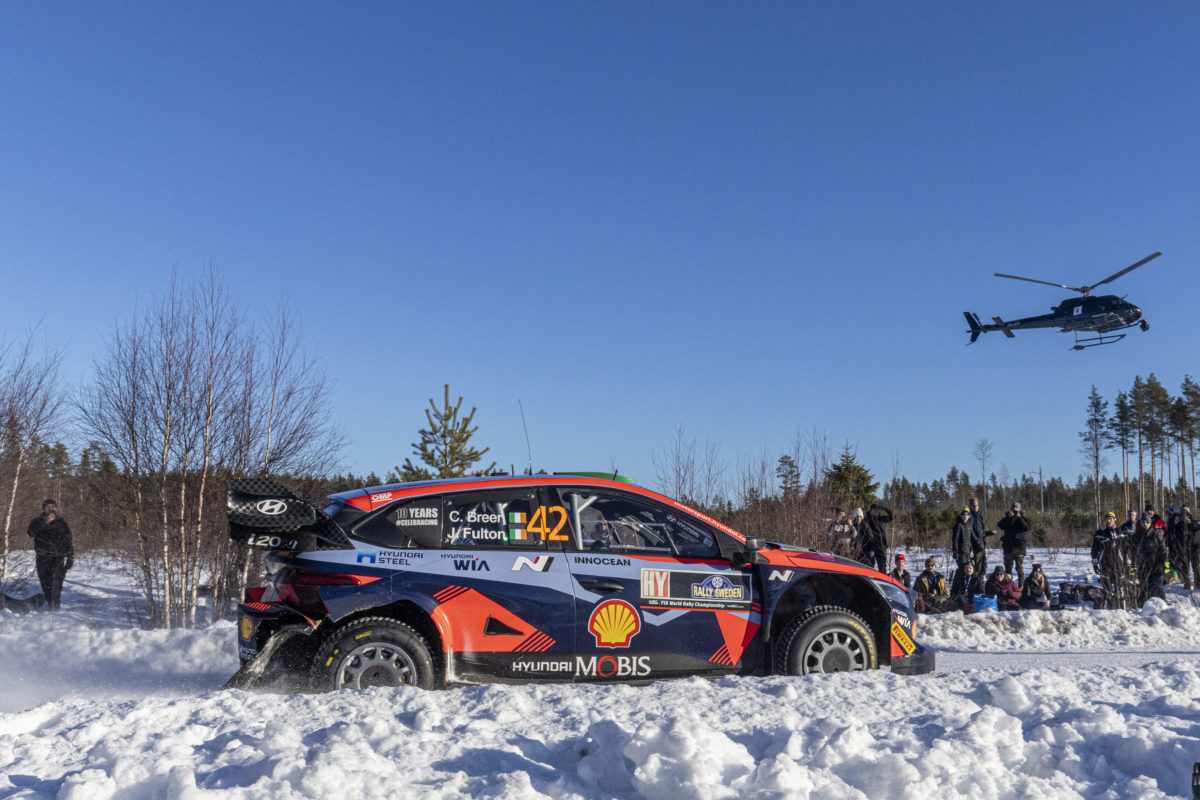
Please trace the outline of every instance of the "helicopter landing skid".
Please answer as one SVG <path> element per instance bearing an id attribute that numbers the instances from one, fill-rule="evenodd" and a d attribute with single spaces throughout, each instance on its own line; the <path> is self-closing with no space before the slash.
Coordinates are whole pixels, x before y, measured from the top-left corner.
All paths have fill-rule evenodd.
<path id="1" fill-rule="evenodd" d="M 1069 349 L 1077 351 L 1096 346 L 1111 344 L 1119 341 L 1125 338 L 1127 334 L 1123 333 L 1105 336 L 1104 334 L 1100 334 L 1094 337 L 1080 339 L 1076 331 L 1076 344 Z"/>

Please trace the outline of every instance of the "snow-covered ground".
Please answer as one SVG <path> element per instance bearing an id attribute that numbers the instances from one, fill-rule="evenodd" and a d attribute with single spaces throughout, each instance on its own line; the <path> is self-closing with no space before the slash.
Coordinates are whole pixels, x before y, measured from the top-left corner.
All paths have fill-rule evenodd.
<path id="1" fill-rule="evenodd" d="M 975 798 L 1191 798 L 1191 765 L 1200 758 L 1200 608 L 1181 592 L 1136 612 L 1080 610 L 920 617 L 917 637 L 940 652 L 935 674 L 908 678 L 882 671 L 824 676 L 662 681 L 648 686 L 485 686 L 437 692 L 403 689 L 288 696 L 219 689 L 237 667 L 234 626 L 227 622 L 192 631 L 145 631 L 136 626 L 135 598 L 115 561 L 90 556 L 69 573 L 61 614 L 0 612 L 0 798 L 202 798 L 386 797 L 393 798 Z M 1085 553 L 1039 553 L 1053 584 L 1084 578 Z"/>

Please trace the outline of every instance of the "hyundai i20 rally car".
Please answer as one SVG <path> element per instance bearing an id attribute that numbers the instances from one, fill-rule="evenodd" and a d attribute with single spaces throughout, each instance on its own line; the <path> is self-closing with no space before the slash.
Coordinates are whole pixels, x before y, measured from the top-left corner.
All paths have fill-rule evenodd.
<path id="1" fill-rule="evenodd" d="M 227 686 L 247 688 L 270 675 L 291 674 L 315 690 L 406 684 L 426 688 L 480 682 L 644 681 L 684 676 L 793 674 L 873 669 L 884 663 L 900 674 L 922 674 L 934 669 L 934 654 L 914 641 L 914 608 L 904 588 L 879 572 L 846 559 L 752 539 L 670 498 L 626 482 L 579 474 L 443 480 L 397 484 L 335 494 L 321 511 L 270 480 L 248 479 L 229 483 L 227 512 L 231 539 L 266 550 L 267 586 L 250 590 L 239 608 L 239 655 L 243 665 Z"/>

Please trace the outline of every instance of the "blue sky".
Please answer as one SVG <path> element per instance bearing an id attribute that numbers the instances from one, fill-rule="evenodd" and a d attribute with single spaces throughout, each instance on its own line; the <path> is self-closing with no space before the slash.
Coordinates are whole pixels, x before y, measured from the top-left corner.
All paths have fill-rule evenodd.
<path id="1" fill-rule="evenodd" d="M 772 461 L 815 428 L 837 448 L 847 442 L 875 475 L 935 479 L 955 463 L 973 473 L 975 440 L 993 441 L 993 468 L 1074 476 L 1084 471 L 1076 442 L 1092 383 L 1108 398 L 1152 371 L 1173 391 L 1186 373 L 1198 376 L 1195 266 L 1200 245 L 1200 6 L 1193 3 L 305 3 L 8 3 L 0 4 L 0 262 L 8 297 L 2 332 L 11 341 L 40 321 L 71 382 L 85 381 L 112 325 L 167 286 L 172 269 L 188 280 L 215 263 L 251 311 L 275 308 L 281 297 L 299 312 L 309 349 L 335 380 L 334 413 L 346 432 L 345 468 L 382 474 L 408 456 L 427 402 L 447 382 L 477 408 L 478 440 L 505 467 L 529 462 L 518 402 L 524 410 L 535 468 L 617 469 L 653 486 L 653 459 L 677 431 L 717 448 L 732 470 L 765 454 Z M 1141 305 L 1152 327 L 1112 346 L 1071 353 L 1071 335 L 1050 331 L 988 336 L 968 348 L 962 310 L 1008 318 L 1044 313 L 1068 292 L 992 276 L 1001 271 L 1074 285 L 1093 283 L 1159 249 L 1165 255 L 1108 287 Z"/>

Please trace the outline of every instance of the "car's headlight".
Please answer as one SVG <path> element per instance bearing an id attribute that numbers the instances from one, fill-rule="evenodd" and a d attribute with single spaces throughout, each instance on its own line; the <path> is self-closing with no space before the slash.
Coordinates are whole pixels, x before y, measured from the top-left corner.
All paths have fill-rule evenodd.
<path id="1" fill-rule="evenodd" d="M 912 611 L 912 601 L 908 592 L 892 583 L 883 581 L 873 581 L 874 585 L 878 588 L 891 603 L 907 610 Z"/>

